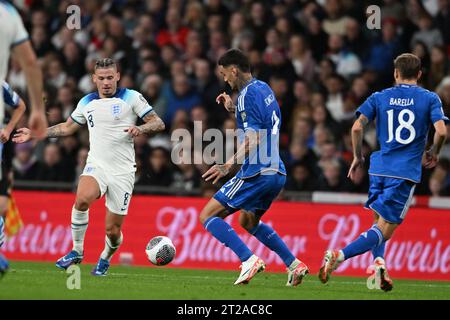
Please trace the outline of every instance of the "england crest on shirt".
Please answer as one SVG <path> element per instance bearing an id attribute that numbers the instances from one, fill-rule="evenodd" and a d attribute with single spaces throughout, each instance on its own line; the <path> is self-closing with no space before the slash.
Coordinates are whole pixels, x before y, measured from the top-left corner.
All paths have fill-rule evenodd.
<path id="1" fill-rule="evenodd" d="M 121 106 L 119 105 L 114 105 L 111 107 L 111 111 L 113 116 L 115 120 L 120 120 L 120 117 L 119 116 L 121 112 Z"/>

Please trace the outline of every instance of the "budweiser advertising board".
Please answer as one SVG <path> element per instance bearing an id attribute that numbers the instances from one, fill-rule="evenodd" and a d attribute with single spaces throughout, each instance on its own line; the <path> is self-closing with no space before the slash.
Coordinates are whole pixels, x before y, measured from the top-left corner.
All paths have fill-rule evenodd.
<path id="1" fill-rule="evenodd" d="M 123 229 L 124 243 L 111 262 L 153 267 L 146 259 L 145 248 L 149 239 L 157 235 L 166 235 L 172 239 L 177 249 L 176 259 L 167 267 L 218 269 L 237 270 L 240 263 L 231 250 L 225 247 L 204 230 L 198 219 L 200 211 L 208 199 L 179 197 L 134 196 Z M 370 227 L 373 218 L 372 213 L 358 205 L 341 205 L 289 202 L 275 202 L 263 218 L 264 222 L 272 225 L 281 236 L 295 255 L 307 264 L 314 275 L 318 272 L 324 251 L 329 248 L 341 248 Z M 404 222 L 387 244 L 386 258 L 391 277 L 401 278 L 450 280 L 450 211 L 425 208 L 411 208 Z M 43 261 L 55 261 L 71 249 L 70 215 L 75 195 L 70 193 L 57 193 L 17 191 L 14 194 L 24 225 L 20 232 L 8 240 L 1 250 L 9 259 Z M 103 199 L 96 202 L 90 209 L 89 226 L 85 241 L 85 263 L 95 263 L 104 245 L 104 222 L 105 208 Z M 285 266 L 277 256 L 239 226 L 238 213 L 226 218 L 250 248 L 267 263 L 267 272 L 285 272 Z M 367 253 L 344 262 L 335 273 L 350 276 L 365 276 L 372 261 L 371 253 Z"/>

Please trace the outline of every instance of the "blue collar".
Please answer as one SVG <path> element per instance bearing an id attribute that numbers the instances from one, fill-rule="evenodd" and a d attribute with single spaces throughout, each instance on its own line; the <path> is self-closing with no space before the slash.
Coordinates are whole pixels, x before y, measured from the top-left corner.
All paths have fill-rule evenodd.
<path id="1" fill-rule="evenodd" d="M 239 91 L 239 93 L 240 95 L 243 90 L 244 90 L 255 81 L 258 80 L 254 77 L 252 77 L 252 79 L 246 84 L 244 88 L 241 88 L 243 89 Z"/>

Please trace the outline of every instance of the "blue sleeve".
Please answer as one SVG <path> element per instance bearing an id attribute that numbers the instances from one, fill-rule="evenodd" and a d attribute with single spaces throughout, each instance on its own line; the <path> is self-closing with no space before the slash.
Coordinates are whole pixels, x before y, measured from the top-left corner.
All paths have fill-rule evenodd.
<path id="1" fill-rule="evenodd" d="M 259 113 L 258 107 L 255 95 L 249 92 L 248 92 L 238 98 L 238 114 L 237 116 L 241 118 L 243 124 L 244 130 L 252 129 L 254 130 L 258 130 L 263 128 L 263 123 L 261 117 Z"/>
<path id="2" fill-rule="evenodd" d="M 357 109 L 355 114 L 357 118 L 362 114 L 367 117 L 369 121 L 373 121 L 373 120 L 376 116 L 376 105 L 377 107 L 376 93 L 374 93 L 366 99 L 366 101 Z"/>
<path id="3" fill-rule="evenodd" d="M 443 120 L 446 124 L 449 123 L 449 118 L 445 116 L 440 98 L 437 94 L 432 93 L 431 95 L 430 108 L 430 117 L 433 124 L 439 120 Z"/>
<path id="4" fill-rule="evenodd" d="M 13 108 L 17 108 L 20 99 L 17 93 L 14 91 L 12 89 L 6 82 L 3 82 L 2 87 L 3 94 L 3 98 L 5 103 Z"/>

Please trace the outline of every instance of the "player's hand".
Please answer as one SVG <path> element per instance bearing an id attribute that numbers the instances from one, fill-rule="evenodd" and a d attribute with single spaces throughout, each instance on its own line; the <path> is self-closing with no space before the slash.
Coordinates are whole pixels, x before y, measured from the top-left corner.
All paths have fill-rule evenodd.
<path id="1" fill-rule="evenodd" d="M 27 128 L 21 128 L 17 130 L 13 137 L 12 141 L 16 143 L 23 143 L 29 141 L 31 138 L 31 130 Z"/>
<path id="2" fill-rule="evenodd" d="M 208 170 L 207 172 L 202 175 L 202 179 L 203 178 L 207 181 L 214 179 L 212 183 L 214 184 L 219 181 L 222 177 L 226 176 L 229 172 L 229 166 L 225 164 L 221 164 L 223 165 L 215 165 Z"/>
<path id="3" fill-rule="evenodd" d="M 216 99 L 216 103 L 218 104 L 223 103 L 225 108 L 228 112 L 233 112 L 235 111 L 235 107 L 233 102 L 230 96 L 224 92 L 223 93 L 219 95 Z"/>
<path id="4" fill-rule="evenodd" d="M 140 128 L 135 126 L 131 126 L 133 127 L 130 127 L 126 129 L 124 129 L 124 133 L 125 132 L 129 133 L 132 137 L 136 137 L 140 135 L 142 132 Z"/>
<path id="5" fill-rule="evenodd" d="M 44 113 L 39 111 L 32 110 L 30 115 L 29 122 L 28 124 L 31 131 L 32 136 L 37 139 L 40 140 L 46 138 L 46 131 L 48 124 L 47 119 Z"/>
<path id="6" fill-rule="evenodd" d="M 355 174 L 357 168 L 363 165 L 364 161 L 364 158 L 360 158 L 354 157 L 347 176 L 349 178 L 354 182 L 356 177 Z"/>
<path id="7" fill-rule="evenodd" d="M 424 157 L 422 163 L 425 168 L 429 169 L 434 168 L 437 164 L 439 160 L 439 159 L 438 155 L 434 154 L 434 153 L 431 148 L 430 150 L 428 150 L 424 153 Z"/>
<path id="8" fill-rule="evenodd" d="M 11 130 L 8 129 L 8 128 L 4 128 L 0 130 L 0 139 L 1 143 L 6 143 L 9 139 L 11 134 Z"/>

